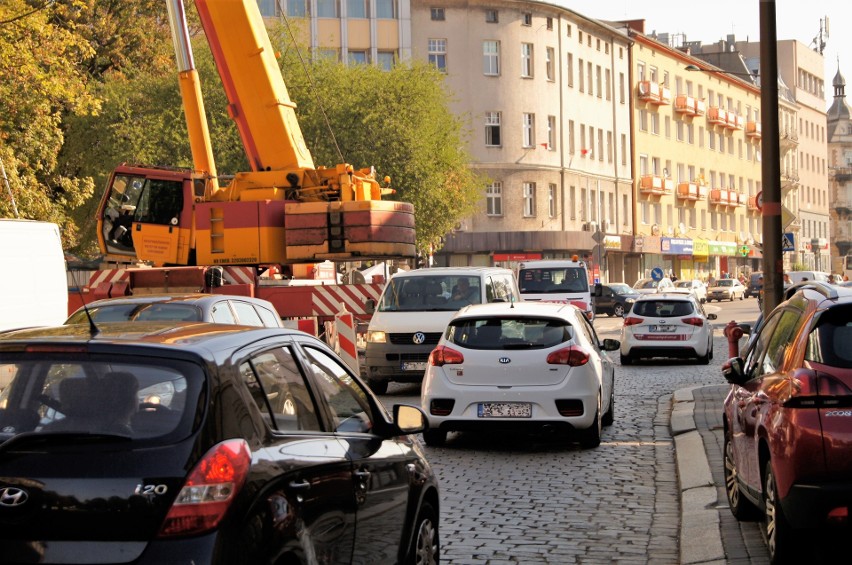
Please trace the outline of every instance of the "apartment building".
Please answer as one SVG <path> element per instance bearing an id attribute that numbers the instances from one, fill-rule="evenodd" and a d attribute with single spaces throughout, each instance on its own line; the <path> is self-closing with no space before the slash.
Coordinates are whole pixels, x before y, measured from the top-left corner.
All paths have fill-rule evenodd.
<path id="1" fill-rule="evenodd" d="M 760 143 L 760 92 L 749 72 L 737 77 L 692 56 L 680 45 L 672 45 L 668 36 L 652 37 L 642 34 L 644 21 L 627 22 L 633 42 L 631 79 L 634 101 L 633 119 L 636 216 L 636 250 L 642 252 L 644 274 L 657 266 L 680 277 L 705 279 L 727 273 L 734 276 L 760 268 L 762 229 L 757 198 L 761 188 Z"/>
<path id="2" fill-rule="evenodd" d="M 838 273 L 852 275 L 852 223 L 852 110 L 846 100 L 845 90 L 846 82 L 839 69 L 833 79 L 834 99 L 827 116 L 828 162 L 830 194 L 830 201 L 834 204 L 830 214 L 831 222 L 830 238 L 832 263 L 831 270 Z"/>

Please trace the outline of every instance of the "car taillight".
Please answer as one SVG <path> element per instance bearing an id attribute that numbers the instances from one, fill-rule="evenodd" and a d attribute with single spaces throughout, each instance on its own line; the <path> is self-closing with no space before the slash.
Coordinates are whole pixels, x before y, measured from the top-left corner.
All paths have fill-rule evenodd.
<path id="1" fill-rule="evenodd" d="M 697 317 L 688 317 L 681 320 L 685 324 L 693 325 L 699 327 L 703 326 L 704 322 L 703 318 Z"/>
<path id="2" fill-rule="evenodd" d="M 642 323 L 642 319 L 641 318 L 633 317 L 626 317 L 623 322 L 624 326 L 628 326 L 637 325 Z"/>
<path id="3" fill-rule="evenodd" d="M 210 530 L 218 526 L 236 495 L 245 482 L 251 462 L 251 456 L 247 441 L 241 439 L 231 439 L 218 444 L 210 449 L 196 465 L 188 477 L 167 515 L 158 537 L 167 537 L 199 534 Z"/>
<path id="4" fill-rule="evenodd" d="M 852 406 L 852 390 L 841 381 L 825 373 L 819 373 L 811 369 L 802 368 L 796 370 L 793 374 L 793 379 L 796 384 L 796 392 L 784 403 L 784 407 L 795 408 L 821 408 L 848 407 Z"/>
<path id="5" fill-rule="evenodd" d="M 442 345 L 435 348 L 430 354 L 429 359 L 429 363 L 434 366 L 439 367 L 448 364 L 461 364 L 465 361 L 463 355 L 459 352 L 451 348 Z"/>
<path id="6" fill-rule="evenodd" d="M 578 346 L 570 346 L 550 353 L 545 360 L 549 364 L 556 364 L 574 366 L 582 366 L 589 362 L 589 355 L 585 350 Z"/>

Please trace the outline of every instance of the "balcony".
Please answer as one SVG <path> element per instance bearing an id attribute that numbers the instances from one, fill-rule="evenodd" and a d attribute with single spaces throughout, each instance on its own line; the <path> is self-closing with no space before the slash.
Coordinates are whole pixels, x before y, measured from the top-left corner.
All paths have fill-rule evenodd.
<path id="1" fill-rule="evenodd" d="M 707 109 L 706 102 L 702 99 L 695 98 L 694 101 L 695 114 L 699 116 L 705 115 Z"/>
<path id="2" fill-rule="evenodd" d="M 711 204 L 723 206 L 728 206 L 730 203 L 730 198 L 728 189 L 719 188 L 715 188 L 710 190 L 709 196 L 709 200 Z"/>
<path id="3" fill-rule="evenodd" d="M 723 109 L 719 107 L 715 106 L 708 107 L 707 115 L 707 119 L 709 123 L 722 126 L 727 126 L 727 112 Z"/>
<path id="4" fill-rule="evenodd" d="M 748 198 L 746 194 L 741 193 L 733 191 L 729 191 L 729 206 L 745 206 Z"/>
<path id="5" fill-rule="evenodd" d="M 670 180 L 661 176 L 650 174 L 640 176 L 639 190 L 642 194 L 656 194 L 660 195 L 664 193 L 664 189 L 665 181 Z"/>
<path id="6" fill-rule="evenodd" d="M 783 129 L 779 133 L 779 147 L 782 157 L 785 152 L 798 146 L 798 135 L 796 127 L 788 127 Z"/>
<path id="7" fill-rule="evenodd" d="M 675 98 L 675 106 L 674 108 L 675 112 L 691 116 L 696 116 L 695 98 L 685 95 L 677 95 Z"/>
<path id="8" fill-rule="evenodd" d="M 744 119 L 740 116 L 732 111 L 727 111 L 727 119 L 726 128 L 733 130 L 742 130 L 744 126 Z"/>
<path id="9" fill-rule="evenodd" d="M 671 104 L 672 98 L 671 89 L 662 85 L 660 88 L 660 100 L 661 104 Z"/>
<path id="10" fill-rule="evenodd" d="M 846 198 L 838 198 L 834 204 L 835 209 L 839 214 L 844 213 L 848 214 L 848 213 L 852 212 L 852 201 Z"/>
<path id="11" fill-rule="evenodd" d="M 759 209 L 757 205 L 757 197 L 755 196 L 749 196 L 747 199 L 747 210 L 752 211 L 759 211 Z"/>
<path id="12" fill-rule="evenodd" d="M 834 177 L 835 181 L 844 183 L 852 180 L 852 168 L 848 167 L 840 167 L 834 169 Z"/>
<path id="13" fill-rule="evenodd" d="M 790 189 L 798 185 L 799 179 L 798 172 L 798 168 L 788 167 L 790 168 L 785 168 L 780 171 L 780 178 L 782 190 L 786 188 Z"/>
<path id="14" fill-rule="evenodd" d="M 752 121 L 746 122 L 745 135 L 748 137 L 755 139 L 760 139 L 762 135 L 762 130 L 760 122 Z"/>
<path id="15" fill-rule="evenodd" d="M 657 105 L 668 104 L 671 100 L 671 94 L 669 89 L 662 87 L 657 83 L 650 81 L 640 81 L 637 86 L 639 100 L 651 103 Z"/>
<path id="16" fill-rule="evenodd" d="M 675 184 L 672 178 L 663 178 L 663 194 L 673 194 L 675 191 Z"/>
<path id="17" fill-rule="evenodd" d="M 689 200 L 694 201 L 699 199 L 699 188 L 697 184 L 690 182 L 682 182 L 677 185 L 677 198 L 684 200 Z"/>

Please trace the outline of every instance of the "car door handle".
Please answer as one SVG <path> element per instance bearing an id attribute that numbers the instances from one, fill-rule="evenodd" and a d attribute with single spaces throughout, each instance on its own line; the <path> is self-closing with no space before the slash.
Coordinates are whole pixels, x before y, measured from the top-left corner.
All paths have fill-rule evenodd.
<path id="1" fill-rule="evenodd" d="M 372 474 L 368 471 L 364 470 L 354 471 L 354 476 L 360 481 L 367 482 Z"/>
<path id="2" fill-rule="evenodd" d="M 311 488 L 311 483 L 304 479 L 300 481 L 291 481 L 289 484 L 289 488 L 296 490 L 307 490 Z"/>

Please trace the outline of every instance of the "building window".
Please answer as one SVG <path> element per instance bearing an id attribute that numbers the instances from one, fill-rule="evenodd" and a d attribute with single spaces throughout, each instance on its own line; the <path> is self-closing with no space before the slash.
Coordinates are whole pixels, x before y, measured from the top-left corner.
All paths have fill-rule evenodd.
<path id="1" fill-rule="evenodd" d="M 499 75 L 499 41 L 488 40 L 483 42 L 483 74 L 493 76 Z"/>
<path id="2" fill-rule="evenodd" d="M 305 0 L 287 0 L 286 7 L 287 5 L 287 15 L 291 17 L 305 17 L 307 14 L 307 9 Z"/>
<path id="3" fill-rule="evenodd" d="M 557 215 L 557 185 L 552 183 L 548 187 L 548 213 L 550 218 L 555 218 Z"/>
<path id="4" fill-rule="evenodd" d="M 523 213 L 524 217 L 535 217 L 535 183 L 531 182 L 523 182 L 523 198 L 524 206 Z"/>
<path id="5" fill-rule="evenodd" d="M 547 80 L 552 81 L 554 80 L 554 61 L 555 55 L 553 47 L 546 47 L 546 76 Z"/>
<path id="6" fill-rule="evenodd" d="M 556 146 L 556 116 L 548 116 L 547 121 L 547 150 L 555 150 Z"/>
<path id="7" fill-rule="evenodd" d="M 569 201 L 570 219 L 575 221 L 576 217 L 577 208 L 576 195 L 576 187 L 572 185 L 569 189 Z"/>
<path id="8" fill-rule="evenodd" d="M 368 12 L 366 0 L 347 0 L 347 17 L 352 18 L 368 18 Z"/>
<path id="9" fill-rule="evenodd" d="M 494 182 L 486 187 L 486 213 L 490 216 L 502 216 L 503 213 L 502 208 L 502 182 Z"/>
<path id="10" fill-rule="evenodd" d="M 258 5 L 262 16 L 267 17 L 274 17 L 280 15 L 277 9 L 278 5 L 277 0 L 259 0 Z"/>
<path id="11" fill-rule="evenodd" d="M 527 26 L 531 26 L 532 24 L 532 14 L 528 12 L 523 14 L 523 25 Z"/>
<path id="12" fill-rule="evenodd" d="M 533 48 L 533 44 L 529 43 L 522 43 L 521 50 L 521 76 L 525 78 L 533 78 L 533 59 L 534 53 Z"/>
<path id="13" fill-rule="evenodd" d="M 553 18 L 551 17 L 547 17 L 546 20 L 546 28 L 549 30 L 553 30 Z"/>
<path id="14" fill-rule="evenodd" d="M 501 146 L 501 112 L 485 112 L 485 146 Z"/>
<path id="15" fill-rule="evenodd" d="M 348 62 L 350 65 L 363 64 L 368 64 L 368 55 L 366 51 L 360 50 L 348 50 Z"/>
<path id="16" fill-rule="evenodd" d="M 587 61 L 587 79 L 588 89 L 587 91 L 590 96 L 593 95 L 593 84 L 592 80 L 593 74 L 593 64 L 591 61 Z"/>
<path id="17" fill-rule="evenodd" d="M 526 148 L 531 148 L 535 146 L 534 123 L 534 114 L 530 113 L 523 113 L 523 120 L 522 146 Z"/>
<path id="18" fill-rule="evenodd" d="M 625 77 L 624 73 L 619 73 L 619 101 L 621 104 L 625 104 Z"/>
<path id="19" fill-rule="evenodd" d="M 336 62 L 339 61 L 339 53 L 337 49 L 325 48 L 318 48 L 314 50 L 314 56 L 315 60 L 319 60 L 332 61 Z"/>
<path id="20" fill-rule="evenodd" d="M 599 64 L 596 68 L 596 79 L 597 97 L 602 99 L 602 68 Z"/>
<path id="21" fill-rule="evenodd" d="M 597 132 L 597 144 L 598 160 L 602 162 L 604 158 L 603 145 L 603 130 L 599 128 Z"/>
<path id="22" fill-rule="evenodd" d="M 485 19 L 487 23 L 498 23 L 498 11 L 489 9 L 485 13 Z"/>
<path id="23" fill-rule="evenodd" d="M 377 66 L 383 70 L 390 71 L 395 63 L 395 52 L 391 51 L 378 51 L 377 54 Z"/>
<path id="24" fill-rule="evenodd" d="M 609 101 L 611 100 L 611 91 L 612 87 L 611 82 L 611 70 L 606 68 L 605 73 L 605 88 L 606 100 Z"/>
<path id="25" fill-rule="evenodd" d="M 572 35 L 572 27 L 569 23 L 567 26 L 566 24 L 566 35 L 567 37 L 571 37 Z"/>
<path id="26" fill-rule="evenodd" d="M 375 0 L 376 4 L 376 15 L 377 19 L 396 19 L 396 5 L 395 0 Z"/>
<path id="27" fill-rule="evenodd" d="M 579 81 L 578 88 L 579 92 L 584 92 L 584 85 L 585 85 L 583 68 L 584 66 L 583 59 L 578 59 L 578 83 Z"/>
<path id="28" fill-rule="evenodd" d="M 567 87 L 573 87 L 573 53 L 566 53 L 566 67 Z"/>
<path id="29" fill-rule="evenodd" d="M 428 59 L 429 63 L 435 66 L 439 70 L 446 73 L 447 55 L 447 43 L 446 39 L 428 39 Z"/>
<path id="30" fill-rule="evenodd" d="M 570 155 L 573 155 L 575 151 L 574 126 L 574 121 L 569 119 L 568 128 L 568 143 L 569 145 L 568 150 Z"/>
<path id="31" fill-rule="evenodd" d="M 338 18 L 339 16 L 338 0 L 317 0 L 317 17 L 322 18 Z"/>
<path id="32" fill-rule="evenodd" d="M 445 21 L 445 9 L 437 7 L 430 8 L 431 16 L 431 21 Z"/>

